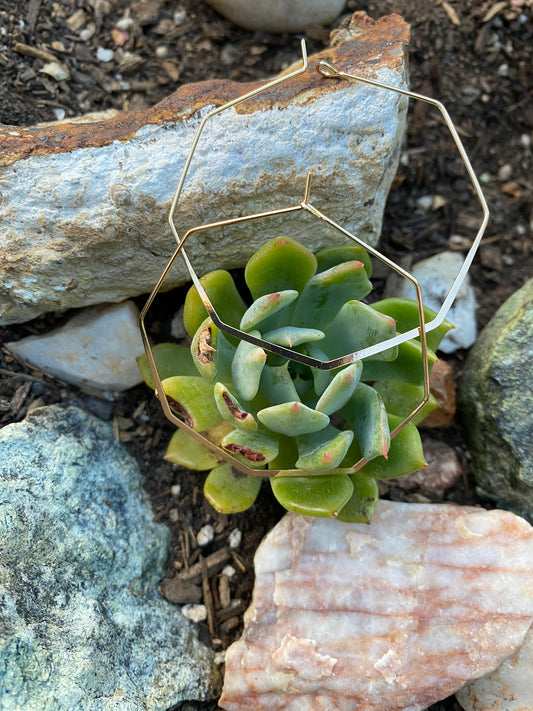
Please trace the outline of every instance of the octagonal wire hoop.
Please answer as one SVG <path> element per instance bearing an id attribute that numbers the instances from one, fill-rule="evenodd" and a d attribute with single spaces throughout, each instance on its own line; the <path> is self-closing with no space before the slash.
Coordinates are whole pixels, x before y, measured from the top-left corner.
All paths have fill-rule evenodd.
<path id="1" fill-rule="evenodd" d="M 302 39 L 302 66 L 293 72 L 216 108 L 204 116 L 196 133 L 183 168 L 169 214 L 169 222 L 177 247 L 152 292 L 140 315 L 140 330 L 156 392 L 166 417 L 178 427 L 185 430 L 200 443 L 244 473 L 251 476 L 300 476 L 314 474 L 297 469 L 287 470 L 263 470 L 251 469 L 203 435 L 190 427 L 173 412 L 165 395 L 146 329 L 145 318 L 176 259 L 181 255 L 206 310 L 216 326 L 224 332 L 276 354 L 313 367 L 326 370 L 334 369 L 379 353 L 416 337 L 420 337 L 423 375 L 423 398 L 413 411 L 391 432 L 391 440 L 419 413 L 429 399 L 429 374 L 426 332 L 435 329 L 444 321 L 471 264 L 488 222 L 489 211 L 478 181 L 456 130 L 443 104 L 431 98 L 340 70 L 321 59 L 316 65 L 316 71 L 326 78 L 349 79 L 359 81 L 434 105 L 439 109 L 459 151 L 483 210 L 483 219 L 474 241 L 436 316 L 431 322 L 425 323 L 421 287 L 415 277 L 374 248 L 364 242 L 309 203 L 311 173 L 307 175 L 304 199 L 296 205 L 201 225 L 190 229 L 180 238 L 175 225 L 174 217 L 181 193 L 196 147 L 206 123 L 217 114 L 261 93 L 306 71 L 308 65 L 305 43 Z M 329 361 L 322 361 L 251 335 L 222 321 L 218 315 L 202 285 L 184 249 L 184 245 L 191 235 L 211 229 L 293 212 L 303 210 L 337 230 L 412 283 L 416 293 L 419 321 L 418 326 L 366 348 Z M 368 461 L 363 458 L 348 468 L 337 468 L 325 473 L 330 475 L 357 472 Z"/>

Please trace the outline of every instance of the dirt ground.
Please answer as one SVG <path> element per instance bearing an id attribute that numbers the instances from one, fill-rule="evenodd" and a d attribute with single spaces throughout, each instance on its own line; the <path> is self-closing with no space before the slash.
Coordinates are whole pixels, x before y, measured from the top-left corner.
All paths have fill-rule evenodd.
<path id="1" fill-rule="evenodd" d="M 19 126 L 75 116 L 102 109 L 142 109 L 160 101 L 181 84 L 218 77 L 246 80 L 271 76 L 299 57 L 300 35 L 280 36 L 242 30 L 222 18 L 204 2 L 189 0 L 8 0 L 0 0 L 0 122 Z M 362 9 L 374 18 L 396 11 L 411 24 L 410 69 L 412 89 L 445 102 L 482 184 L 491 212 L 491 221 L 471 271 L 477 296 L 479 328 L 485 325 L 501 303 L 533 276 L 533 164 L 531 140 L 533 136 L 533 0 L 457 0 L 426 2 L 407 0 L 373 0 L 367 3 L 347 0 L 345 14 Z M 253 583 L 253 554 L 261 538 L 282 514 L 266 488 L 254 512 L 229 517 L 217 515 L 202 498 L 202 478 L 162 460 L 172 430 L 149 391 L 141 385 L 112 401 L 103 401 L 19 365 L 4 350 L 0 355 L 0 426 L 22 419 L 30 408 L 71 399 L 113 423 L 116 437 L 125 443 L 145 474 L 156 517 L 169 525 L 173 535 L 163 592 L 171 601 L 185 597 L 207 604 L 209 618 L 199 626 L 204 640 L 220 652 L 242 632 L 242 614 L 250 600 Z M 472 241 L 481 217 L 449 135 L 443 130 L 439 118 L 423 103 L 413 106 L 402 163 L 389 198 L 381 247 L 390 257 L 410 262 L 449 249 L 465 250 Z M 450 426 L 433 435 L 453 445 L 464 464 L 464 477 L 444 498 L 464 503 L 477 502 L 468 477 L 468 456 L 458 415 Z M 1 342 L 44 330 L 58 319 L 53 313 L 37 321 L 0 330 Z M 304 33 L 310 54 L 328 45 L 329 29 L 312 26 Z M 214 525 L 215 539 L 202 549 L 195 536 L 204 524 Z M 449 358 L 458 378 L 467 353 L 463 351 Z M 65 78 L 42 72 L 54 60 L 66 70 Z M 459 710 L 452 698 L 431 706 L 432 711 Z M 237 528 L 243 537 L 236 549 L 229 546 L 230 535 Z M 214 710 L 216 702 L 185 705 L 181 708 Z M 236 573 L 224 582 L 219 571 L 229 563 Z M 419 199 L 433 195 L 433 209 L 422 209 Z M 235 608 L 225 605 L 228 586 Z M 390 495 L 400 499 L 407 496 L 393 488 Z"/>

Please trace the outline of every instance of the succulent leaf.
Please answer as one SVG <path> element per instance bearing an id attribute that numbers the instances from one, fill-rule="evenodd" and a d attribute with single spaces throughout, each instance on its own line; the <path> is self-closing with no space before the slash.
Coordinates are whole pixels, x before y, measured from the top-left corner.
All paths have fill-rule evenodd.
<path id="1" fill-rule="evenodd" d="M 272 490 L 278 502 L 288 510 L 307 515 L 323 517 L 336 517 L 349 500 L 353 492 L 353 485 L 349 475 L 321 475 L 296 477 L 284 476 L 280 474 L 270 479 Z"/>
<path id="2" fill-rule="evenodd" d="M 196 431 L 204 431 L 216 425 L 221 420 L 214 398 L 212 385 L 198 376 L 172 376 L 162 381 L 164 393 L 172 410 L 189 426 Z"/>
<path id="3" fill-rule="evenodd" d="M 360 382 L 348 402 L 340 411 L 348 424 L 354 431 L 365 459 L 370 460 L 378 456 L 386 457 L 390 446 L 390 432 L 385 407 L 378 393 L 372 387 Z"/>
<path id="4" fill-rule="evenodd" d="M 289 363 L 285 362 L 282 366 L 271 366 L 267 365 L 262 369 L 260 384 L 260 391 L 271 405 L 279 404 L 289 401 L 297 401 L 300 399 L 294 383 L 289 372 Z"/>
<path id="5" fill-rule="evenodd" d="M 280 470 L 293 469 L 295 461 L 298 459 L 298 450 L 295 438 L 287 436 L 278 435 L 279 451 L 277 456 L 269 462 L 268 469 Z"/>
<path id="6" fill-rule="evenodd" d="M 256 469 L 262 468 L 275 458 L 279 452 L 279 444 L 277 438 L 263 429 L 259 429 L 253 432 L 246 432 L 235 429 L 223 438 L 222 443 L 222 448 L 237 458 L 237 459 L 251 468 Z"/>
<path id="7" fill-rule="evenodd" d="M 262 481 L 261 477 L 248 476 L 233 468 L 230 463 L 226 462 L 215 468 L 208 475 L 204 483 L 204 495 L 214 509 L 223 514 L 230 514 L 244 511 L 250 507 L 256 499 L 260 489 Z"/>
<path id="8" fill-rule="evenodd" d="M 209 316 L 202 323 L 197 330 L 192 341 L 190 350 L 193 361 L 199 374 L 209 382 L 214 382 L 217 374 L 217 369 L 216 356 L 219 330 L 215 325 Z"/>
<path id="9" fill-rule="evenodd" d="M 313 377 L 315 393 L 319 396 L 324 392 L 334 377 L 334 372 L 331 370 L 327 370 L 311 367 L 310 369 Z M 319 347 L 312 343 L 306 345 L 305 349 L 308 355 L 322 362 L 326 362 L 330 359 Z"/>
<path id="10" fill-rule="evenodd" d="M 355 261 L 359 261 L 363 263 L 369 279 L 372 274 L 372 266 L 371 259 L 367 251 L 355 242 L 338 245 L 334 245 L 324 248 L 316 253 L 317 263 L 317 271 L 321 272 L 344 262 Z"/>
<path id="11" fill-rule="evenodd" d="M 216 368 L 216 376 L 219 381 L 229 385 L 232 383 L 232 365 L 236 350 L 236 346 L 233 345 L 225 334 L 219 330 L 217 336 Z"/>
<path id="12" fill-rule="evenodd" d="M 288 237 L 279 237 L 270 241 L 255 252 L 249 260 L 245 269 L 245 277 L 246 283 L 254 299 L 258 298 L 267 294 L 290 289 L 294 289 L 300 292 L 311 277 L 315 274 L 317 262 L 314 254 L 301 244 Z"/>
<path id="13" fill-rule="evenodd" d="M 420 322 L 417 302 L 409 299 L 399 298 L 389 298 L 377 302 L 372 305 L 373 308 L 382 313 L 390 316 L 396 320 L 397 333 L 404 333 L 414 328 L 419 328 Z M 445 320 L 438 327 L 426 334 L 427 346 L 435 352 L 438 348 L 442 339 L 448 331 L 454 328 L 452 324 Z M 432 321 L 438 314 L 428 307 L 424 306 L 423 310 L 425 323 Z"/>
<path id="14" fill-rule="evenodd" d="M 326 336 L 320 345 L 331 359 L 346 355 L 388 339 L 396 335 L 395 323 L 392 318 L 374 311 L 372 307 L 357 301 L 348 301 L 339 311 L 335 318 L 326 330 Z M 397 349 L 392 347 L 372 357 L 372 360 L 385 361 L 395 360 L 397 353 Z"/>
<path id="15" fill-rule="evenodd" d="M 222 458 L 217 456 L 216 454 L 200 443 L 186 431 L 182 429 L 177 429 L 172 436 L 169 442 L 164 458 L 168 461 L 172 462 L 186 468 L 200 471 L 209 470 L 221 463 Z"/>
<path id="16" fill-rule="evenodd" d="M 226 386 L 219 382 L 214 385 L 214 396 L 217 407 L 221 416 L 227 421 L 231 423 L 239 429 L 246 431 L 255 431 L 258 426 L 253 415 L 245 410 L 231 393 Z"/>
<path id="17" fill-rule="evenodd" d="M 288 348 L 293 348 L 302 344 L 322 340 L 324 337 L 324 332 L 320 330 L 307 328 L 300 328 L 292 326 L 286 326 L 268 332 L 263 334 L 263 338 L 271 343 Z"/>
<path id="18" fill-rule="evenodd" d="M 399 345 L 397 358 L 391 362 L 384 362 L 376 360 L 366 359 L 363 362 L 363 373 L 362 377 L 364 380 L 375 381 L 386 380 L 401 381 L 416 385 L 423 384 L 424 380 L 423 367 L 422 348 L 421 341 L 411 340 Z M 430 371 L 432 366 L 437 360 L 437 356 L 430 350 L 427 351 L 428 361 Z"/>
<path id="19" fill-rule="evenodd" d="M 344 406 L 351 396 L 358 384 L 363 370 L 363 366 L 361 361 L 356 361 L 336 373 L 331 381 L 320 397 L 316 405 L 315 409 L 328 415 L 330 415 L 339 410 Z"/>
<path id="20" fill-rule="evenodd" d="M 317 274 L 307 282 L 295 305 L 292 323 L 297 326 L 312 326 L 319 329 L 324 329 L 334 318 L 340 309 L 346 302 L 363 298 L 373 289 L 362 262 L 356 261 L 350 261 L 334 266 L 327 270 Z"/>
<path id="21" fill-rule="evenodd" d="M 261 348 L 245 341 L 241 341 L 237 347 L 231 366 L 231 371 L 234 387 L 238 396 L 244 400 L 252 400 L 258 392 L 261 374 L 266 362 L 266 352 Z M 253 330 L 250 334 L 258 337 L 260 333 Z"/>
<path id="22" fill-rule="evenodd" d="M 244 331 L 248 331 L 254 328 L 265 319 L 273 316 L 282 311 L 297 298 L 298 292 L 294 290 L 286 290 L 270 294 L 267 294 L 255 300 L 252 304 L 246 311 L 243 316 L 240 323 L 240 329 Z"/>
<path id="23" fill-rule="evenodd" d="M 388 413 L 405 418 L 423 401 L 424 389 L 423 385 L 413 385 L 408 383 L 391 381 L 378 381 L 373 383 L 373 386 L 380 395 L 385 404 Z M 438 403 L 435 397 L 430 393 L 428 401 L 417 415 L 413 418 L 412 422 L 416 425 L 423 421 L 430 413 L 438 407 Z"/>
<path id="24" fill-rule="evenodd" d="M 338 467 L 344 458 L 354 436 L 353 432 L 349 430 L 340 431 L 331 426 L 329 426 L 315 434 L 301 436 L 297 438 L 299 457 L 295 464 L 296 468 L 313 472 L 324 472 Z"/>
<path id="25" fill-rule="evenodd" d="M 329 423 L 329 417 L 326 415 L 308 407 L 300 402 L 295 401 L 291 402 L 286 402 L 260 410 L 257 414 L 258 419 L 264 426 L 273 431 L 291 436 L 296 436 L 313 433 L 325 428 Z"/>
<path id="26" fill-rule="evenodd" d="M 176 374 L 185 375 L 197 375 L 197 371 L 192 360 L 190 351 L 188 347 L 184 345 L 172 343 L 163 343 L 155 345 L 152 349 L 152 352 L 158 373 L 161 380 Z M 144 353 L 137 358 L 137 364 L 144 381 L 150 388 L 155 389 L 155 385 L 148 361 L 148 356 Z"/>
<path id="27" fill-rule="evenodd" d="M 411 421 L 392 439 L 387 458 L 380 456 L 367 463 L 357 472 L 379 479 L 390 479 L 400 477 L 422 468 L 426 465 L 420 435 L 415 425 Z M 354 438 L 345 460 L 345 466 L 352 465 L 361 458 L 361 452 Z M 404 419 L 389 414 L 388 419 L 391 431 Z"/>
<path id="28" fill-rule="evenodd" d="M 376 480 L 372 477 L 362 474 L 360 471 L 350 477 L 354 488 L 352 496 L 339 513 L 337 518 L 341 521 L 353 523 L 370 523 L 379 497 L 379 490 Z"/>
<path id="29" fill-rule="evenodd" d="M 232 276 L 226 270 L 215 270 L 200 278 L 200 282 L 215 310 L 223 322 L 233 326 L 238 326 L 246 307 L 237 289 Z M 195 286 L 192 286 L 187 293 L 184 305 L 183 320 L 186 331 L 192 337 L 208 315 L 207 311 Z"/>

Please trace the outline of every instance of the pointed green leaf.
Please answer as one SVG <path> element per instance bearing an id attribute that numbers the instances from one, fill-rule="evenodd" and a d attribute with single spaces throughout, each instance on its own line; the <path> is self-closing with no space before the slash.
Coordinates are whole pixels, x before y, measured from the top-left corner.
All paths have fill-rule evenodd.
<path id="1" fill-rule="evenodd" d="M 280 404 L 289 401 L 299 401 L 299 397 L 289 371 L 289 363 L 285 362 L 283 366 L 270 366 L 266 365 L 262 370 L 260 384 L 260 391 L 271 405 Z"/>
<path id="2" fill-rule="evenodd" d="M 231 514 L 244 511 L 250 507 L 256 499 L 261 486 L 262 477 L 248 476 L 240 472 L 228 463 L 224 463 L 212 470 L 207 477 L 204 484 L 204 494 L 206 498 L 216 511 L 223 514 Z"/>
<path id="3" fill-rule="evenodd" d="M 252 400 L 258 391 L 261 373 L 265 365 L 266 357 L 265 351 L 259 347 L 249 343 L 243 340 L 239 342 L 232 363 L 231 370 L 234 387 L 238 396 L 244 400 Z M 259 337 L 259 332 L 253 330 L 250 334 Z"/>
<path id="4" fill-rule="evenodd" d="M 259 429 L 254 432 L 246 432 L 239 430 L 235 430 L 229 433 L 222 441 L 222 447 L 242 462 L 251 468 L 258 469 L 262 468 L 275 458 L 278 454 L 279 450 L 278 438 L 262 429 Z"/>
<path id="5" fill-rule="evenodd" d="M 379 490 L 376 480 L 359 472 L 349 476 L 354 486 L 353 494 L 347 503 L 341 510 L 337 518 L 341 521 L 353 523 L 370 523 L 379 497 Z"/>
<path id="6" fill-rule="evenodd" d="M 217 338 L 216 367 L 216 376 L 219 381 L 225 383 L 223 384 L 231 385 L 232 381 L 232 365 L 236 351 L 236 347 L 231 343 L 226 335 L 222 331 L 218 331 Z"/>
<path id="7" fill-rule="evenodd" d="M 278 470 L 294 469 L 296 460 L 298 459 L 298 450 L 295 438 L 281 435 L 278 435 L 279 451 L 277 457 L 270 461 L 267 468 L 273 470 L 280 469 Z"/>
<path id="8" fill-rule="evenodd" d="M 289 237 L 277 237 L 261 247 L 249 260 L 245 269 L 245 280 L 254 299 L 267 294 L 290 289 L 294 289 L 300 292 L 308 280 L 316 273 L 316 258 L 308 249 Z"/>
<path id="9" fill-rule="evenodd" d="M 363 383 L 359 383 L 353 394 L 345 406 L 341 409 L 341 413 L 350 427 L 355 433 L 365 459 L 370 460 L 378 456 L 387 456 L 390 444 L 390 434 L 385 407 L 378 393 L 371 387 Z"/>
<path id="10" fill-rule="evenodd" d="M 424 389 L 423 385 L 415 385 L 408 383 L 393 381 L 377 381 L 373 383 L 374 389 L 379 393 L 384 403 L 388 413 L 396 415 L 404 418 L 408 416 L 423 400 Z M 423 421 L 430 413 L 438 407 L 438 403 L 435 397 L 430 393 L 429 399 L 420 412 L 413 418 L 412 422 L 416 425 Z"/>
<path id="11" fill-rule="evenodd" d="M 216 355 L 219 329 L 215 325 L 209 316 L 201 324 L 194 335 L 190 348 L 191 356 L 199 374 L 205 379 L 210 382 L 214 382 L 217 372 Z"/>
<path id="12" fill-rule="evenodd" d="M 179 429 L 174 432 L 169 442 L 164 458 L 168 461 L 178 464 L 183 467 L 194 470 L 202 471 L 211 469 L 219 464 L 223 459 L 210 450 L 205 447 L 184 430 Z"/>
<path id="13" fill-rule="evenodd" d="M 352 261 L 359 261 L 363 263 L 369 279 L 372 274 L 372 265 L 370 257 L 366 250 L 354 242 L 344 244 L 329 246 L 317 252 L 315 255 L 317 259 L 317 271 L 321 272 L 342 263 Z"/>
<path id="14" fill-rule="evenodd" d="M 365 464 L 356 474 L 362 473 L 377 479 L 390 479 L 400 477 L 422 468 L 426 465 L 424 457 L 420 435 L 415 425 L 411 422 L 406 425 L 391 441 L 388 457 L 379 456 Z M 355 438 L 342 466 L 351 466 L 361 459 L 361 453 Z M 404 419 L 390 414 L 388 418 L 391 431 Z"/>
<path id="15" fill-rule="evenodd" d="M 273 431 L 291 436 L 296 436 L 316 432 L 326 427 L 329 423 L 329 417 L 322 413 L 316 411 L 299 402 L 294 401 L 276 405 L 260 410 L 257 414 L 258 419 L 264 426 Z"/>
<path id="16" fill-rule="evenodd" d="M 336 517 L 349 500 L 353 492 L 353 485 L 349 475 L 321 475 L 296 477 L 279 475 L 270 479 L 271 487 L 276 498 L 282 506 L 288 510 L 305 515 L 324 517 Z"/>
<path id="17" fill-rule="evenodd" d="M 311 367 L 310 369 L 313 377 L 315 393 L 319 396 L 324 392 L 332 380 L 336 372 L 332 370 L 327 370 Z M 305 350 L 308 355 L 322 362 L 326 362 L 331 359 L 318 347 L 312 343 L 306 345 Z"/>
<path id="18" fill-rule="evenodd" d="M 221 420 L 213 395 L 213 386 L 198 376 L 173 376 L 162 381 L 163 389 L 172 410 L 188 425 L 197 431 L 207 430 L 217 424 Z"/>
<path id="19" fill-rule="evenodd" d="M 246 431 L 252 431 L 256 430 L 258 426 L 252 414 L 243 409 L 239 402 L 231 393 L 226 386 L 219 382 L 214 385 L 214 396 L 217 407 L 222 417 L 239 429 Z"/>
<path id="20" fill-rule="evenodd" d="M 255 300 L 242 317 L 240 324 L 240 330 L 248 331 L 255 327 L 265 319 L 279 313 L 295 300 L 299 293 L 293 289 L 264 295 Z"/>
<path id="21" fill-rule="evenodd" d="M 304 343 L 318 341 L 324 338 L 324 334 L 321 330 L 306 328 L 301 328 L 290 326 L 276 329 L 263 334 L 263 338 L 271 343 L 289 348 L 293 348 Z"/>
<path id="22" fill-rule="evenodd" d="M 160 379 L 163 380 L 174 375 L 197 375 L 197 371 L 192 360 L 190 351 L 188 347 L 184 345 L 172 343 L 162 343 L 152 347 L 152 352 Z M 155 389 L 155 385 L 148 361 L 147 355 L 144 353 L 137 358 L 137 364 L 142 377 L 145 382 L 150 388 Z"/>
<path id="23" fill-rule="evenodd" d="M 388 315 L 395 319 L 397 332 L 404 333 L 414 328 L 418 328 L 420 324 L 418 305 L 416 301 L 410 299 L 398 298 L 389 298 L 377 302 L 373 304 L 373 308 L 380 312 Z M 438 348 L 442 339 L 449 330 L 453 329 L 453 325 L 445 320 L 441 325 L 426 334 L 427 346 L 435 352 Z M 425 324 L 431 321 L 436 317 L 436 313 L 428 307 L 424 306 L 423 310 Z"/>
<path id="24" fill-rule="evenodd" d="M 398 345 L 398 354 L 395 360 L 390 362 L 386 362 L 368 359 L 363 360 L 363 379 L 372 381 L 383 380 L 390 380 L 407 382 L 415 385 L 419 385 L 423 383 L 424 379 L 423 373 L 422 348 L 421 342 L 414 339 Z M 433 364 L 437 361 L 437 357 L 432 351 L 428 350 L 428 361 L 430 369 Z"/>
<path id="25" fill-rule="evenodd" d="M 351 430 L 340 431 L 329 425 L 323 430 L 314 434 L 306 435 L 297 438 L 298 451 L 300 455 L 294 467 L 310 472 L 324 472 L 338 467 L 344 458 L 354 436 Z"/>
<path id="26" fill-rule="evenodd" d="M 343 305 L 348 301 L 361 299 L 371 291 L 372 287 L 362 263 L 357 261 L 352 261 L 334 266 L 327 270 L 317 274 L 309 280 L 299 297 L 295 305 L 292 323 L 297 326 L 312 326 L 319 329 L 324 329 L 334 318 Z"/>
<path id="27" fill-rule="evenodd" d="M 224 322 L 237 327 L 246 309 L 245 305 L 237 289 L 230 273 L 224 270 L 215 270 L 200 278 L 200 282 L 219 317 Z M 186 331 L 192 337 L 205 319 L 209 315 L 194 285 L 189 290 L 186 296 L 184 305 L 183 320 Z"/>
<path id="28" fill-rule="evenodd" d="M 396 335 L 395 323 L 393 319 L 376 311 L 372 307 L 357 301 L 348 301 L 340 310 L 335 318 L 326 330 L 326 337 L 321 343 L 321 347 L 328 355 L 330 359 L 340 357 L 386 340 Z M 372 357 L 372 360 L 393 360 L 396 356 L 397 348 L 390 348 Z"/>
<path id="29" fill-rule="evenodd" d="M 361 361 L 357 361 L 339 371 L 337 371 L 330 383 L 322 394 L 316 405 L 316 410 L 323 412 L 327 415 L 331 415 L 344 406 L 351 396 L 355 389 L 360 379 L 363 368 Z"/>

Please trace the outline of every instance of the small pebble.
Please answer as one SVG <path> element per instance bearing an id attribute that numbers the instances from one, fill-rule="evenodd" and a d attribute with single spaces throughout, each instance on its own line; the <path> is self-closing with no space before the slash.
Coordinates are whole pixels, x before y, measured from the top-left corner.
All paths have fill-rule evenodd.
<path id="1" fill-rule="evenodd" d="M 180 495 L 181 491 L 181 486 L 180 484 L 176 484 L 171 487 L 171 495 L 174 496 L 178 497 Z"/>
<path id="2" fill-rule="evenodd" d="M 174 12 L 173 17 L 173 22 L 176 26 L 180 26 L 184 24 L 187 20 L 187 15 L 186 11 L 181 9 L 178 9 Z"/>
<path id="3" fill-rule="evenodd" d="M 64 119 L 65 117 L 65 110 L 61 108 L 55 108 L 54 107 L 53 112 L 55 115 L 57 120 L 60 121 Z"/>
<path id="4" fill-rule="evenodd" d="M 214 661 L 215 665 L 220 666 L 225 663 L 225 657 L 226 653 L 224 650 L 216 653 L 214 657 Z"/>
<path id="5" fill-rule="evenodd" d="M 520 140 L 521 144 L 524 148 L 530 148 L 531 144 L 531 138 L 530 134 L 525 133 L 520 136 Z"/>
<path id="6" fill-rule="evenodd" d="M 165 45 L 156 46 L 155 53 L 158 58 L 163 58 L 167 57 L 168 53 L 168 49 Z"/>
<path id="7" fill-rule="evenodd" d="M 123 17 L 117 21 L 115 25 L 117 29 L 124 31 L 128 31 L 130 29 L 134 26 L 134 20 L 130 17 Z"/>
<path id="8" fill-rule="evenodd" d="M 242 532 L 237 527 L 230 532 L 228 539 L 230 549 L 234 549 L 238 548 L 241 543 L 242 539 Z"/>
<path id="9" fill-rule="evenodd" d="M 207 620 L 207 610 L 205 605 L 201 604 L 185 604 L 181 609 L 183 616 L 192 621 L 197 623 Z"/>
<path id="10" fill-rule="evenodd" d="M 91 22 L 83 29 L 79 32 L 79 36 L 82 41 L 86 42 L 91 39 L 94 35 L 96 31 L 96 24 Z"/>
<path id="11" fill-rule="evenodd" d="M 96 51 L 96 56 L 99 61 L 106 63 L 112 61 L 115 52 L 111 49 L 104 48 L 99 46 Z"/>
<path id="12" fill-rule="evenodd" d="M 61 81 L 65 80 L 69 78 L 69 74 L 65 67 L 57 62 L 47 62 L 40 70 L 40 72 L 46 74 L 51 77 L 57 81 Z"/>
<path id="13" fill-rule="evenodd" d="M 222 575 L 224 575 L 228 578 L 232 578 L 236 573 L 236 571 L 234 567 L 230 565 L 226 565 L 222 570 Z"/>
<path id="14" fill-rule="evenodd" d="M 196 537 L 197 538 L 197 542 L 200 547 L 203 547 L 211 543 L 214 538 L 215 534 L 214 527 L 209 524 L 202 527 L 199 531 Z"/>
<path id="15" fill-rule="evenodd" d="M 172 523 L 177 523 L 179 520 L 179 513 L 178 509 L 174 508 L 173 508 L 169 510 L 169 518 Z"/>
<path id="16" fill-rule="evenodd" d="M 428 210 L 432 208 L 434 198 L 430 195 L 426 195 L 419 198 L 418 198 L 416 202 L 418 207 L 423 210 Z"/>
<path id="17" fill-rule="evenodd" d="M 497 175 L 498 180 L 505 182 L 511 179 L 513 170 L 511 165 L 507 163 L 499 167 Z"/>

